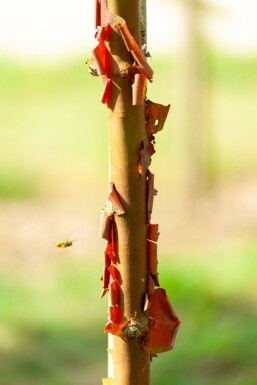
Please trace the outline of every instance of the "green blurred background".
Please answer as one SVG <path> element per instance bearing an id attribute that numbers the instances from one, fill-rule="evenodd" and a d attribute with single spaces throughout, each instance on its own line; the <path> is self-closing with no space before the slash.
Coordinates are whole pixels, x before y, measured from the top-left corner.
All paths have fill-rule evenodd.
<path id="1" fill-rule="evenodd" d="M 106 374 L 107 340 L 103 327 L 107 317 L 107 303 L 105 299 L 100 301 L 102 261 L 105 242 L 98 239 L 99 214 L 108 194 L 108 146 L 106 108 L 100 102 L 102 87 L 101 80 L 90 77 L 84 61 L 90 54 L 91 45 L 85 42 L 85 49 L 52 58 L 33 57 L 33 53 L 2 50 L 0 61 L 0 346 L 0 385 L 97 385 Z M 153 221 L 160 224 L 159 253 L 160 285 L 166 289 L 182 322 L 173 351 L 160 355 L 152 361 L 152 384 L 203 385 L 255 385 L 257 381 L 257 303 L 256 296 L 257 238 L 257 174 L 257 114 L 256 110 L 257 50 L 245 53 L 225 49 L 212 43 L 201 26 L 211 13 L 222 19 L 232 11 L 223 9 L 221 1 L 211 7 L 199 2 L 190 1 L 179 5 L 184 39 L 177 51 L 168 47 L 166 51 L 149 47 L 153 57 L 150 63 L 155 71 L 154 83 L 148 86 L 148 97 L 155 102 L 171 105 L 171 111 L 163 131 L 156 135 L 156 151 L 150 170 L 155 173 L 157 195 L 154 205 Z M 54 247 L 57 241 L 76 238 L 72 249 L 59 251 Z M 85 11 L 85 20 L 94 19 L 92 14 Z M 157 20 L 149 24 L 149 30 L 156 28 Z M 153 2 L 155 13 L 159 3 Z"/>

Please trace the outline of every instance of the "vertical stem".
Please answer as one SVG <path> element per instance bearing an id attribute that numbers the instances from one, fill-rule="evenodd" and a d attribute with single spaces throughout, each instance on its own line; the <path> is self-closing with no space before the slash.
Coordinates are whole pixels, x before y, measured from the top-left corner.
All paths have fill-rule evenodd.
<path id="1" fill-rule="evenodd" d="M 140 176 L 138 172 L 139 151 L 141 143 L 145 136 L 145 127 L 144 106 L 132 106 L 131 80 L 117 76 L 112 76 L 113 85 L 111 101 L 108 107 L 108 119 L 111 173 L 111 177 L 121 198 L 122 204 L 126 212 L 125 216 L 116 217 L 119 262 L 118 267 L 122 278 L 121 293 L 121 303 L 124 319 L 129 319 L 135 315 L 140 316 L 143 308 L 144 296 L 146 292 L 147 272 L 146 239 L 146 176 Z M 131 340 L 125 341 L 119 337 L 113 336 L 113 355 L 114 385 L 149 385 L 149 354 L 144 351 L 139 340 Z M 140 0 L 109 0 L 108 5 L 111 12 L 125 18 L 129 29 L 136 41 L 141 45 L 140 10 Z M 114 29 L 110 36 L 109 47 L 112 57 L 112 74 L 131 66 L 133 61 L 118 32 Z"/>

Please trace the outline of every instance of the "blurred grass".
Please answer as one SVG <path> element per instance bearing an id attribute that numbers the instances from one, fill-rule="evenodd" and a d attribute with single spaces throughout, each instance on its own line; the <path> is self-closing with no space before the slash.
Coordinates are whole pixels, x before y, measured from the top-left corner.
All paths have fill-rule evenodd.
<path id="1" fill-rule="evenodd" d="M 24 64 L 0 59 L 0 200 L 39 200 L 46 197 L 76 199 L 76 194 L 71 193 L 71 188 L 83 193 L 88 206 L 94 211 L 96 193 L 106 188 L 108 181 L 108 165 L 106 107 L 100 104 L 102 89 L 101 81 L 90 77 L 81 57 L 69 62 L 49 64 Z M 102 331 L 106 316 L 106 301 L 99 301 L 101 266 L 101 258 L 86 255 L 84 260 L 73 260 L 66 255 L 63 259 L 48 258 L 35 264 L 22 260 L 22 268 L 18 268 L 15 263 L 1 264 L 0 283 L 0 385 L 96 385 L 106 374 L 106 338 Z M 159 257 L 161 284 L 168 292 L 182 322 L 174 352 L 164 354 L 153 360 L 153 385 L 175 383 L 179 385 L 255 385 L 257 381 L 256 360 L 256 284 L 255 279 L 257 244 L 247 242 L 233 247 L 214 249 L 191 249 Z M 257 58 L 240 58 L 208 52 L 207 81 L 210 81 L 212 91 L 215 162 L 215 176 L 218 180 L 228 176 L 248 175 L 254 173 L 257 163 L 256 64 Z M 153 59 L 152 64 L 155 70 L 155 82 L 147 87 L 150 100 L 173 106 L 164 131 L 157 136 L 156 153 L 152 167 L 157 170 L 158 189 L 168 191 L 169 198 L 178 187 L 185 167 L 183 117 L 185 112 L 179 74 L 180 58 Z M 11 239 L 15 244 L 15 234 L 11 234 Z M 26 255 L 33 252 L 26 249 Z"/>
<path id="2" fill-rule="evenodd" d="M 51 258 L 34 271 L 12 267 L 3 267 L 0 276 L 0 359 L 1 385 L 64 385 L 98 384 L 106 374 L 106 337 L 103 332 L 103 326 L 106 319 L 106 300 L 99 301 L 100 286 L 101 262 L 99 258 L 90 260 L 74 259 L 67 255 L 61 259 Z M 152 362 L 152 384 L 203 384 L 254 385 L 257 380 L 256 361 L 257 357 L 256 344 L 257 333 L 256 326 L 257 317 L 256 284 L 255 276 L 257 244 L 252 243 L 215 254 L 215 250 L 199 249 L 185 254 L 181 253 L 160 257 L 160 273 L 161 285 L 165 287 L 182 322 L 173 352 L 158 355 Z"/>
<path id="3" fill-rule="evenodd" d="M 17 198 L 21 197 L 18 189 L 26 189 L 29 198 L 37 193 L 33 190 L 33 184 L 37 184 L 40 195 L 55 189 L 58 190 L 63 182 L 75 179 L 82 181 L 86 177 L 94 176 L 99 168 L 99 158 L 107 159 L 107 132 L 105 126 L 105 110 L 102 106 L 102 112 L 94 108 L 101 93 L 101 84 L 96 79 L 91 79 L 81 58 L 76 62 L 44 67 L 38 64 L 34 67 L 20 66 L 10 62 L 0 64 L 1 78 L 0 84 L 2 105 L 0 116 L 1 127 L 0 138 L 1 143 L 0 164 L 5 166 L 0 167 L 0 178 L 8 173 L 10 184 L 16 179 L 17 190 Z M 0 198 L 8 198 L 4 188 L 0 186 Z M 13 189 L 9 199 L 15 198 L 15 190 Z"/>
<path id="4" fill-rule="evenodd" d="M 103 178 L 108 174 L 106 109 L 100 102 L 102 90 L 101 80 L 90 77 L 81 57 L 69 62 L 49 64 L 23 64 L 1 59 L 0 64 L 0 93 L 1 101 L 0 124 L 0 176 L 5 182 L 0 184 L 0 198 L 9 199 L 38 197 L 39 195 L 60 193 L 63 189 L 63 184 L 76 182 L 83 190 L 86 185 L 86 179 L 94 178 L 96 174 Z M 257 117 L 255 102 L 257 96 L 256 83 L 256 58 L 239 58 L 206 51 L 206 81 L 211 88 L 212 102 L 214 160 L 215 178 L 219 179 L 229 175 L 254 173 L 257 163 L 257 144 L 256 135 Z M 163 167 L 163 162 L 169 163 L 169 173 L 172 180 L 181 179 L 185 166 L 185 141 L 183 127 L 183 116 L 186 112 L 180 82 L 181 78 L 179 74 L 180 58 L 160 57 L 151 63 L 155 70 L 155 82 L 148 87 L 149 99 L 165 104 L 171 103 L 172 108 L 164 132 L 157 135 L 157 145 L 158 157 L 154 158 L 154 165 L 159 169 L 160 179 L 167 173 Z M 180 163 L 180 173 L 176 165 Z"/>
<path id="5" fill-rule="evenodd" d="M 18 165 L 15 167 L 8 167 L 2 166 L 0 172 L 0 196 L 1 200 L 13 200 L 34 199 L 40 195 L 39 182 L 38 174 L 34 171 L 30 170 L 26 170 Z"/>

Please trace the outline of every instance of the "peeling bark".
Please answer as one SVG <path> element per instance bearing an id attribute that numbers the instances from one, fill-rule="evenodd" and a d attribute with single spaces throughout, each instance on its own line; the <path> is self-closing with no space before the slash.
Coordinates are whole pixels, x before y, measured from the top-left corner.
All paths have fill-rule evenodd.
<path id="1" fill-rule="evenodd" d="M 142 313 L 147 281 L 147 254 L 146 241 L 147 237 L 146 216 L 146 177 L 138 173 L 139 150 L 142 142 L 145 138 L 145 116 L 144 105 L 132 105 L 131 81 L 130 79 L 112 76 L 113 85 L 111 99 L 108 109 L 109 143 L 110 147 L 111 179 L 114 183 L 121 197 L 122 204 L 126 212 L 124 216 L 116 218 L 118 238 L 118 247 L 119 261 L 118 266 L 122 279 L 121 305 L 124 323 L 132 317 L 137 312 L 138 316 Z M 139 340 L 131 339 L 126 341 L 114 335 L 113 347 L 114 385 L 130 385 L 134 384 L 149 385 L 150 381 L 150 354 L 143 349 Z M 108 6 L 113 14 L 117 14 L 125 19 L 128 27 L 136 42 L 140 45 L 139 0 L 126 1 L 108 0 Z M 117 30 L 112 29 L 109 40 L 109 48 L 112 55 L 112 71 L 117 73 L 133 65 L 133 60 Z"/>

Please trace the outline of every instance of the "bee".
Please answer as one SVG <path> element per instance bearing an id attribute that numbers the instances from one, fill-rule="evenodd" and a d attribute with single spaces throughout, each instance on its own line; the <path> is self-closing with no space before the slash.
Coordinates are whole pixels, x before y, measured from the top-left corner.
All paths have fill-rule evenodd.
<path id="1" fill-rule="evenodd" d="M 76 239 L 69 241 L 65 241 L 57 243 L 56 246 L 56 247 L 61 248 L 71 247 L 73 244 L 73 243 Z"/>

